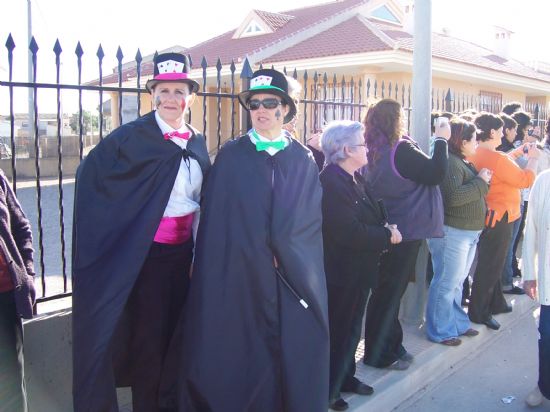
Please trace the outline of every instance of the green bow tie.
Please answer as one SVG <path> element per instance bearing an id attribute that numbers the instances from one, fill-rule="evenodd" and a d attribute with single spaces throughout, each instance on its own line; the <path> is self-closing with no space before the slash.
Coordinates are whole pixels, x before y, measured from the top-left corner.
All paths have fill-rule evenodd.
<path id="1" fill-rule="evenodd" d="M 285 147 L 285 143 L 283 140 L 277 141 L 263 141 L 257 140 L 255 143 L 257 152 L 258 151 L 264 151 L 270 148 L 273 148 L 279 150 L 283 150 Z"/>

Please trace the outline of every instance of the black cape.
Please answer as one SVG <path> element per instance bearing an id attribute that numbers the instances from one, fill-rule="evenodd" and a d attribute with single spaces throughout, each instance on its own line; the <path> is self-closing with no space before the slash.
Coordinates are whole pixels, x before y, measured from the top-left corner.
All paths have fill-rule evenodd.
<path id="1" fill-rule="evenodd" d="M 219 153 L 204 191 L 204 206 L 197 241 L 195 264 L 185 314 L 182 377 L 180 381 L 179 411 L 250 412 L 289 411 L 316 412 L 326 410 L 328 399 L 329 344 L 326 281 L 324 276 L 321 225 L 321 191 L 317 167 L 308 149 L 293 140 L 289 146 L 272 157 L 265 152 L 257 152 L 247 135 L 225 145 Z M 307 310 L 278 278 L 274 268 L 275 254 L 290 285 L 310 305 Z"/>
<path id="2" fill-rule="evenodd" d="M 183 154 L 189 154 L 198 161 L 205 177 L 210 163 L 204 137 L 196 133 L 189 140 L 186 152 L 171 141 L 165 140 L 152 112 L 115 130 L 94 148 L 80 166 L 77 173 L 75 193 L 73 233 L 73 368 L 73 391 L 75 411 L 118 411 L 111 351 L 113 334 L 132 288 L 147 255 L 170 195 Z"/>

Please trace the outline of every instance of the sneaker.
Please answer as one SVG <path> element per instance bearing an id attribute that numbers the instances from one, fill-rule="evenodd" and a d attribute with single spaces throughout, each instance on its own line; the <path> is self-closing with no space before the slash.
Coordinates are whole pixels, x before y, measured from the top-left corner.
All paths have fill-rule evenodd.
<path id="1" fill-rule="evenodd" d="M 530 393 L 528 395 L 525 400 L 528 406 L 533 407 L 535 407 L 541 405 L 543 400 L 543 396 L 537 384 L 537 387 Z"/>

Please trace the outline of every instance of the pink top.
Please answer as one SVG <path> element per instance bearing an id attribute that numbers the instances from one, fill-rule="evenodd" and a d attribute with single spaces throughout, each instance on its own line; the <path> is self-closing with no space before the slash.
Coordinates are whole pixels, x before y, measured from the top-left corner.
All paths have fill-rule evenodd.
<path id="1" fill-rule="evenodd" d="M 181 244 L 188 240 L 192 234 L 192 228 L 194 216 L 194 212 L 185 216 L 173 217 L 163 217 L 161 220 L 154 238 L 154 242 L 168 244 Z"/>

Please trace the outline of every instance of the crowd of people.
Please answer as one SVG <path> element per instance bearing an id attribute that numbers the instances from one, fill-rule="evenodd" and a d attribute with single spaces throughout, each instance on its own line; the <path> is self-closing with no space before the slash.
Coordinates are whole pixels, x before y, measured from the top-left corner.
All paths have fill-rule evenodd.
<path id="1" fill-rule="evenodd" d="M 401 371 L 408 369 L 415 358 L 404 346 L 399 314 L 401 299 L 410 281 L 415 280 L 416 259 L 423 241 L 427 241 L 433 274 L 430 282 L 424 328 L 428 340 L 447 346 L 457 346 L 480 333 L 471 323 L 497 330 L 500 326 L 493 315 L 512 311 L 503 294 L 523 294 L 540 299 L 539 384 L 526 401 L 533 406 L 550 397 L 550 263 L 548 252 L 550 217 L 550 127 L 547 123 L 545 141 L 519 104 L 508 104 L 499 115 L 471 110 L 458 115 L 434 112 L 430 154 L 423 153 L 417 142 L 406 134 L 404 113 L 398 101 L 384 98 L 370 107 L 363 121 L 332 121 L 302 145 L 297 135 L 298 84 L 274 69 L 257 70 L 238 101 L 250 114 L 252 129 L 223 146 L 211 165 L 204 137 L 184 120 L 200 85 L 188 77 L 189 60 L 178 52 L 155 55 L 153 78 L 146 83 L 155 110 L 115 130 L 91 151 L 78 170 L 76 181 L 73 246 L 73 391 L 75 412 L 118 411 L 116 387 L 131 387 L 134 412 L 299 411 L 346 410 L 349 406 L 341 393 L 372 394 L 375 389 L 356 378 L 355 354 L 364 329 L 365 365 Z M 32 243 L 28 222 L 4 178 L 0 175 L 2 239 L 0 243 L 0 376 L 10 374 L 11 411 L 26 411 L 22 361 L 21 317 L 32 317 Z M 522 271 L 515 255 L 524 231 Z M 524 289 L 513 283 L 517 275 L 524 276 Z"/>

